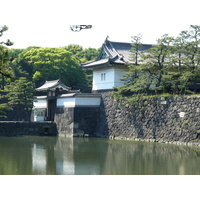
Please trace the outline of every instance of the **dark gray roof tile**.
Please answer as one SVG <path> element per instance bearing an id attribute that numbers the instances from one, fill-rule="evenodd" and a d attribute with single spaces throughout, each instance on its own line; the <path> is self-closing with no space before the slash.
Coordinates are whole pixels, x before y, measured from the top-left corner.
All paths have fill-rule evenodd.
<path id="1" fill-rule="evenodd" d="M 88 63 L 81 64 L 82 67 L 85 68 L 92 68 L 108 66 L 114 64 L 121 64 L 123 65 L 129 62 L 130 63 L 131 63 L 130 58 L 130 52 L 133 47 L 131 43 L 115 42 L 110 41 L 107 39 L 106 39 L 103 45 L 100 53 L 96 60 L 93 61 Z M 149 44 L 143 44 L 143 46 L 140 51 L 144 51 L 149 49 L 153 46 Z M 109 58 L 106 58 L 101 55 L 104 54 L 105 56 L 105 50 L 108 57 Z M 101 58 L 103 57 L 103 59 Z"/>

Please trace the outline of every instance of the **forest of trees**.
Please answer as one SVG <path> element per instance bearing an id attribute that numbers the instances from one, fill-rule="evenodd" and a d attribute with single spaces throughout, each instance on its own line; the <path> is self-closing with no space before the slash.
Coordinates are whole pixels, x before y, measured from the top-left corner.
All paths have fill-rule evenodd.
<path id="1" fill-rule="evenodd" d="M 132 37 L 132 47 L 130 61 L 133 61 L 128 64 L 129 71 L 125 74 L 123 80 L 126 81 L 126 84 L 120 87 L 116 88 L 112 94 L 116 98 L 130 97 L 130 99 L 136 99 L 145 97 L 145 96 L 161 94 L 164 95 L 178 95 L 195 94 L 200 92 L 200 26 L 195 25 L 191 25 L 189 29 L 181 32 L 179 36 L 175 38 L 165 34 L 161 38 L 157 40 L 157 44 L 152 46 L 149 50 L 145 51 L 141 51 L 142 47 L 141 39 L 142 39 L 141 34 Z"/>
<path id="2" fill-rule="evenodd" d="M 80 65 L 80 63 L 89 61 L 95 59 L 99 53 L 99 49 L 91 48 L 84 49 L 78 45 L 72 44 L 64 47 L 58 48 L 29 47 L 25 49 L 20 49 L 6 48 L 14 44 L 9 40 L 5 42 L 0 40 L 0 86 L 1 92 L 0 117 L 6 116 L 6 111 L 17 107 L 18 113 L 18 119 L 21 120 L 20 113 L 22 109 L 27 112 L 27 111 L 31 111 L 34 93 L 34 89 L 42 85 L 47 80 L 54 80 L 59 79 L 66 85 L 74 89 L 79 89 L 83 92 L 90 92 L 92 85 L 92 71 L 90 70 L 83 71 Z M 7 26 L 0 27 L 0 37 L 8 30 Z"/>

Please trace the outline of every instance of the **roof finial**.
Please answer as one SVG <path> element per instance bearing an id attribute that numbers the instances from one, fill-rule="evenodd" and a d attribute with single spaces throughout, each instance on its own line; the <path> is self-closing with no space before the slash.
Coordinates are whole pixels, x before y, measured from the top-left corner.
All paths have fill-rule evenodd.
<path id="1" fill-rule="evenodd" d="M 109 37 L 107 34 L 106 41 L 107 41 Z"/>

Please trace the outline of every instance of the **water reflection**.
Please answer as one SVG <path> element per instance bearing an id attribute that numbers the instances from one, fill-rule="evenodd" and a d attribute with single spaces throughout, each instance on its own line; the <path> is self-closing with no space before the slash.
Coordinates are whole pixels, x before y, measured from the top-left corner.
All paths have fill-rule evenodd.
<path id="1" fill-rule="evenodd" d="M 60 174 L 60 175 L 64 174 L 65 175 L 71 175 L 75 174 L 75 166 L 73 156 L 73 139 L 71 138 L 65 139 L 67 138 L 59 138 L 55 146 L 55 154 L 56 170 L 56 174 Z"/>
<path id="2" fill-rule="evenodd" d="M 47 154 L 46 149 L 43 148 L 43 146 L 35 144 L 34 143 L 32 150 L 32 169 L 34 173 L 40 172 L 38 173 L 42 174 L 46 174 L 47 157 Z"/>
<path id="3" fill-rule="evenodd" d="M 86 138 L 68 138 L 46 137 L 22 137 L 20 138 L 0 138 L 0 174 L 56 174 L 60 175 L 89 174 L 123 174 L 138 174 L 136 175 L 151 174 L 155 175 L 164 174 L 200 174 L 199 164 L 200 165 L 199 151 L 194 147 L 181 146 L 153 143 L 126 141 L 114 141 L 102 139 Z"/>

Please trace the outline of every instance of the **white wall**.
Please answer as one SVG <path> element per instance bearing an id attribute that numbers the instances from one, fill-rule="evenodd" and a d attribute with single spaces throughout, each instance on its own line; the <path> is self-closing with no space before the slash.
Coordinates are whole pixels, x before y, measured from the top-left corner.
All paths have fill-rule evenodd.
<path id="1" fill-rule="evenodd" d="M 97 98 L 93 97 L 76 97 L 76 106 L 100 106 L 101 98 L 99 97 L 95 97 Z"/>
<path id="2" fill-rule="evenodd" d="M 47 108 L 47 100 L 37 100 L 33 102 L 33 107 L 40 108 Z"/>
<path id="3" fill-rule="evenodd" d="M 71 97 L 73 98 L 63 98 L 57 99 L 57 108 L 59 106 L 64 107 L 62 106 L 67 107 L 75 107 L 75 97 Z"/>
<path id="4" fill-rule="evenodd" d="M 125 68 L 116 67 L 112 66 L 114 67 L 104 68 L 94 69 L 93 72 L 93 86 L 92 90 L 100 90 L 113 89 L 113 87 L 117 87 L 123 85 L 124 83 L 124 81 L 119 80 L 124 77 L 123 76 L 125 71 L 129 71 Z M 102 74 L 105 74 L 105 80 L 102 80 Z"/>
<path id="5" fill-rule="evenodd" d="M 74 97 L 70 98 L 63 98 L 57 99 L 57 106 L 62 107 L 73 107 L 77 106 L 75 107 L 84 106 L 88 107 L 92 106 L 90 107 L 96 106 L 100 106 L 101 98 L 99 97 Z"/>
<path id="6" fill-rule="evenodd" d="M 94 69 L 93 72 L 93 86 L 92 90 L 98 90 L 109 89 L 113 87 L 114 85 L 114 67 L 110 67 L 112 68 L 108 68 Z M 104 73 L 106 74 L 105 79 L 106 80 L 101 80 L 101 74 L 102 74 Z"/>
<path id="7" fill-rule="evenodd" d="M 75 96 L 73 97 L 58 98 L 57 101 L 57 106 L 60 107 L 67 107 L 84 106 L 100 106 L 101 98 L 102 97 L 86 96 Z M 35 109 L 47 108 L 47 100 L 37 100 L 37 102 L 34 101 L 33 105 Z"/>
<path id="8" fill-rule="evenodd" d="M 114 78 L 115 80 L 114 87 L 118 87 L 119 86 L 124 85 L 125 81 L 119 80 L 122 78 L 123 78 L 125 72 L 128 72 L 128 69 L 126 68 L 115 68 L 115 73 Z"/>

